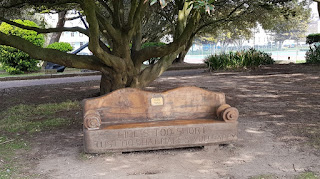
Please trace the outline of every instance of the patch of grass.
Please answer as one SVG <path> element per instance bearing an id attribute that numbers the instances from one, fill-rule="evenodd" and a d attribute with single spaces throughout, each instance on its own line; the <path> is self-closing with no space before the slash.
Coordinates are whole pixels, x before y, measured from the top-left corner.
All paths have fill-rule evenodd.
<path id="1" fill-rule="evenodd" d="M 272 175 L 266 174 L 262 174 L 264 175 L 260 175 L 249 177 L 249 179 L 275 179 L 276 177 Z"/>
<path id="2" fill-rule="evenodd" d="M 26 142 L 22 139 L 14 138 L 10 138 L 3 136 L 1 137 L 0 138 L 0 178 L 12 178 L 12 175 L 19 169 L 19 165 L 17 164 L 18 160 L 15 156 L 16 151 L 21 150 L 29 150 L 29 147 Z"/>
<path id="3" fill-rule="evenodd" d="M 320 149 L 320 131 L 318 127 L 310 127 L 307 129 L 307 133 L 310 135 L 308 136 L 310 140 L 309 143 L 312 146 L 318 149 Z"/>
<path id="4" fill-rule="evenodd" d="M 320 177 L 315 174 L 316 173 L 310 172 L 306 172 L 304 173 L 303 173 L 296 177 L 296 179 L 319 179 Z"/>
<path id="5" fill-rule="evenodd" d="M 45 73 L 43 72 L 27 73 L 28 74 L 18 74 L 12 75 L 6 72 L 2 74 L 0 74 L 0 77 L 5 77 L 20 76 L 34 76 L 45 75 Z"/>
<path id="6" fill-rule="evenodd" d="M 39 76 L 46 75 L 45 72 L 41 71 L 42 72 L 34 72 L 22 74 L 10 74 L 6 72 L 2 73 L 0 73 L 0 77 L 11 77 L 16 76 L 20 77 L 27 76 Z M 64 72 L 62 73 L 59 72 L 58 74 L 65 74 L 76 73 L 80 73 L 81 71 L 80 69 L 72 68 L 66 68 Z M 0 69 L 1 70 L 4 70 L 2 69 L 1 68 L 0 66 Z"/>
<path id="7" fill-rule="evenodd" d="M 84 161 L 89 160 L 93 158 L 94 158 L 94 154 L 88 154 L 84 152 L 81 152 L 79 155 L 79 159 Z"/>
<path id="8" fill-rule="evenodd" d="M 296 60 L 296 64 L 299 64 L 306 63 L 306 60 Z"/>
<path id="9" fill-rule="evenodd" d="M 14 177 L 14 175 L 19 173 L 19 164 L 20 159 L 15 156 L 17 151 L 25 150 L 29 150 L 28 142 L 23 139 L 23 136 L 44 130 L 49 130 L 64 126 L 68 126 L 72 121 L 66 118 L 58 117 L 57 118 L 58 114 L 68 112 L 68 111 L 80 109 L 79 102 L 67 101 L 66 102 L 58 103 L 35 105 L 23 105 L 21 104 L 10 108 L 0 113 L 0 129 L 1 133 L 0 140 L 0 178 L 10 178 Z"/>
<path id="10" fill-rule="evenodd" d="M 55 103 L 51 104 L 43 104 L 35 106 L 29 105 L 22 105 L 22 104 L 12 107 L 0 114 L 0 117 L 3 116 L 3 118 L 0 122 L 0 131 L 5 131 L 11 133 L 31 133 L 38 132 L 45 129 L 50 129 L 61 126 L 69 124 L 69 119 L 55 117 L 55 113 L 59 113 L 76 109 L 80 108 L 79 102 L 66 101 L 68 102 L 59 103 L 59 104 Z"/>
<path id="11" fill-rule="evenodd" d="M 299 134 L 304 136 L 308 138 L 307 144 L 308 144 L 313 147 L 317 149 L 320 149 L 320 131 L 318 126 L 320 125 L 315 125 L 313 126 L 305 126 L 302 128 L 298 129 L 298 132 Z"/>

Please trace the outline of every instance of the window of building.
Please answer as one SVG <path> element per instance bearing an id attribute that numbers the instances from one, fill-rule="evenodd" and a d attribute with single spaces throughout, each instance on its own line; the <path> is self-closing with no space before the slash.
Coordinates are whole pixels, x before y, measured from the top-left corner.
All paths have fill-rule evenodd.
<path id="1" fill-rule="evenodd" d="M 83 42 L 80 42 L 80 46 L 83 46 Z"/>
<path id="2" fill-rule="evenodd" d="M 74 32 L 71 32 L 71 37 L 74 37 Z"/>

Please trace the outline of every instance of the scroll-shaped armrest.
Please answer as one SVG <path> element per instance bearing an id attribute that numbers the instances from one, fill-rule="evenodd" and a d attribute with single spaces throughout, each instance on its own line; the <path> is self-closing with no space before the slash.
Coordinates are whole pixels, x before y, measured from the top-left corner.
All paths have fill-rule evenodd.
<path id="1" fill-rule="evenodd" d="M 88 129 L 97 129 L 99 128 L 101 124 L 101 120 L 100 113 L 94 110 L 90 110 L 86 112 L 84 116 L 84 126 Z"/>
<path id="2" fill-rule="evenodd" d="M 220 106 L 219 107 L 216 112 L 217 112 L 217 114 L 218 118 L 219 118 L 225 121 L 226 122 L 235 122 L 237 121 L 239 116 L 239 112 L 236 108 L 232 107 L 231 106 L 227 104 L 224 104 Z"/>

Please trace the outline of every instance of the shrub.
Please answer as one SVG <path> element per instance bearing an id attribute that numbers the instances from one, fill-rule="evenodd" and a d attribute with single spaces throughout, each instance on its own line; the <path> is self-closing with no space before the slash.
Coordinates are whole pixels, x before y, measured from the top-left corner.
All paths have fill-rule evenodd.
<path id="1" fill-rule="evenodd" d="M 68 43 L 64 42 L 56 42 L 54 43 L 53 43 L 47 46 L 47 48 L 54 49 L 64 52 L 68 52 L 73 50 L 72 46 Z"/>
<path id="2" fill-rule="evenodd" d="M 141 47 L 142 49 L 147 47 L 162 46 L 166 44 L 162 42 L 161 42 L 147 42 L 143 44 L 142 45 Z M 156 58 L 152 58 L 148 60 L 148 64 L 154 64 L 161 58 L 157 57 Z"/>
<path id="3" fill-rule="evenodd" d="M 319 33 L 317 34 L 309 34 L 306 38 L 306 43 L 310 44 L 318 42 L 320 42 L 320 34 Z"/>
<path id="4" fill-rule="evenodd" d="M 320 63 L 320 46 L 318 45 L 313 45 L 315 46 L 311 47 L 310 48 L 306 53 L 306 63 L 313 64 Z"/>
<path id="5" fill-rule="evenodd" d="M 247 51 L 242 51 L 225 53 L 218 55 L 217 54 L 209 56 L 204 60 L 205 64 L 212 70 L 216 70 L 235 69 L 248 68 L 257 67 L 261 65 L 273 64 L 274 62 L 270 55 L 270 54 L 265 53 L 254 49 L 251 49 Z"/>
<path id="6" fill-rule="evenodd" d="M 0 61 L 2 64 L 2 68 L 6 71 L 11 74 L 20 74 L 26 72 L 35 71 L 39 69 L 40 68 L 36 65 L 40 62 L 39 61 L 35 59 L 33 59 L 27 54 L 15 48 L 7 46 L 0 46 Z M 37 32 L 29 30 L 25 30 L 8 24 L 3 22 L 0 26 L 0 31 L 6 34 L 9 34 L 18 36 L 38 46 L 42 47 L 44 43 L 44 36 L 40 34 L 41 35 L 37 34 Z M 28 26 L 37 27 L 38 27 L 37 24 L 31 21 L 27 20 L 14 20 L 14 22 Z"/>

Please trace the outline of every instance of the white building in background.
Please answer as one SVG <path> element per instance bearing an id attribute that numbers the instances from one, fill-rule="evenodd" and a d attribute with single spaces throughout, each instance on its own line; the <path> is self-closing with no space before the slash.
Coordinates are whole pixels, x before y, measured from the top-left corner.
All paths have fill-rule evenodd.
<path id="1" fill-rule="evenodd" d="M 64 32 L 61 34 L 60 41 L 61 42 L 65 42 L 70 43 L 70 44 L 73 48 L 73 50 L 75 50 L 79 48 L 85 44 L 89 41 L 89 38 L 85 35 L 81 33 L 77 32 Z M 92 53 L 90 51 L 87 47 L 80 52 L 77 54 L 82 54 L 87 55 Z"/>
<path id="2" fill-rule="evenodd" d="M 253 35 L 250 39 L 245 41 L 243 45 L 244 47 L 248 46 L 252 47 L 257 46 L 266 46 L 272 42 L 273 40 L 272 36 L 263 29 L 261 25 L 258 25 L 257 28 L 251 30 Z"/>
<path id="3" fill-rule="evenodd" d="M 65 42 L 70 43 L 70 44 L 73 48 L 73 50 L 75 50 L 79 48 L 83 45 L 87 43 L 89 40 L 89 38 L 85 35 L 81 33 L 77 32 L 63 32 L 61 35 L 59 42 Z M 78 19 L 67 21 L 66 20 L 64 28 L 65 27 L 78 27 L 85 28 L 85 26 L 79 17 Z M 45 19 L 49 26 L 51 27 L 55 27 L 57 23 L 58 15 L 56 14 L 51 14 L 49 15 L 45 15 Z M 81 54 L 86 55 L 92 54 L 88 48 L 86 48 L 77 54 Z M 68 12 L 67 17 L 74 17 L 79 15 L 75 12 Z"/>

